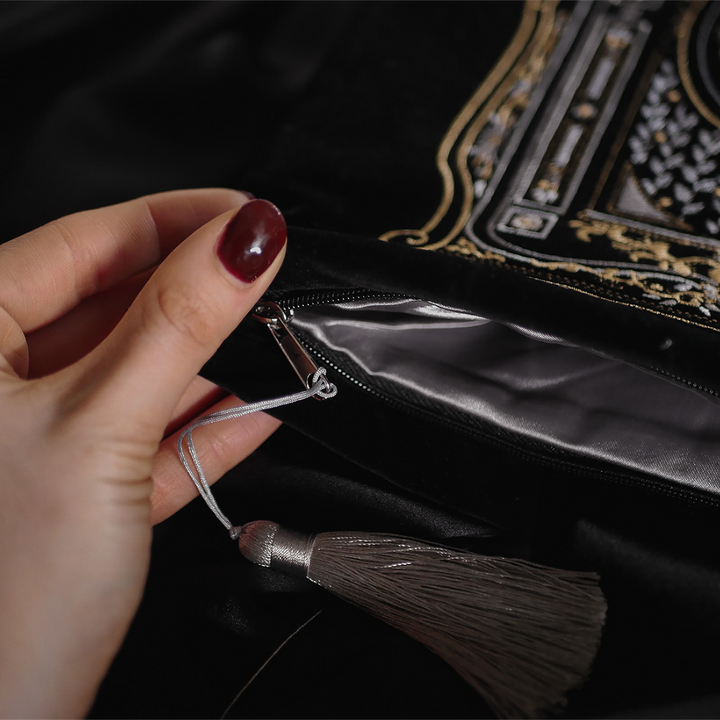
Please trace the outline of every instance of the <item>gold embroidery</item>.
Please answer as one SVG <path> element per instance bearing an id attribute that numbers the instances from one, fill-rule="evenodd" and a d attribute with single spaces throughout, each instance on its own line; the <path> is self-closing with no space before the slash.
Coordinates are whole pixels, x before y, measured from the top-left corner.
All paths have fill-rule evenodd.
<path id="1" fill-rule="evenodd" d="M 567 224 L 576 230 L 576 237 L 582 241 L 587 242 L 591 242 L 591 235 L 600 236 L 605 235 L 609 229 L 610 223 L 594 220 L 590 222 L 582 220 L 572 220 Z"/>
<path id="2" fill-rule="evenodd" d="M 529 102 L 532 91 L 540 80 L 551 52 L 558 40 L 562 24 L 556 21 L 553 3 L 545 3 L 535 38 L 518 62 L 518 71 L 509 74 L 495 94 L 505 98 L 501 105 L 494 111 L 492 101 L 487 105 L 465 132 L 456 154 L 456 166 L 460 176 L 464 193 L 462 210 L 454 226 L 446 236 L 433 245 L 425 248 L 429 250 L 438 249 L 448 244 L 462 229 L 469 218 L 472 211 L 474 197 L 472 177 L 468 168 L 468 158 L 470 150 L 493 113 L 497 114 L 503 129 L 503 135 L 493 139 L 499 144 L 507 133 L 514 125 Z M 488 162 L 484 170 L 485 180 L 490 180 L 494 169 Z M 523 90 L 517 92 L 512 91 L 519 84 Z"/>
<path id="3" fill-rule="evenodd" d="M 712 257 L 694 256 L 688 256 L 680 258 L 672 254 L 670 242 L 654 240 L 646 236 L 639 240 L 626 237 L 620 232 L 618 237 L 614 238 L 610 235 L 614 248 L 625 253 L 632 262 L 640 262 L 644 260 L 649 260 L 657 265 L 660 270 L 674 273 L 682 277 L 688 277 L 696 273 L 705 275 L 715 282 L 720 281 L 720 263 Z M 705 273 L 698 273 L 698 268 L 709 268 Z"/>
<path id="4" fill-rule="evenodd" d="M 446 246 L 445 250 L 449 252 L 465 256 L 472 256 L 479 259 L 487 261 L 505 262 L 505 257 L 497 253 L 490 251 L 485 251 L 481 250 L 473 243 L 463 236 L 459 236 L 453 243 Z"/>
<path id="5" fill-rule="evenodd" d="M 693 83 L 689 69 L 689 43 L 693 27 L 700 13 L 706 7 L 706 2 L 690 2 L 678 29 L 678 42 L 677 46 L 678 60 L 678 68 L 682 83 L 687 93 L 697 110 L 704 118 L 717 127 L 720 127 L 720 118 L 710 110 L 699 95 Z"/>
<path id="6" fill-rule="evenodd" d="M 707 277 L 712 283 L 701 283 L 701 289 L 695 289 L 690 286 L 670 290 L 649 275 L 636 270 L 621 275 L 621 268 L 596 268 L 571 262 L 545 263 L 532 259 L 530 264 L 552 270 L 564 270 L 570 272 L 588 272 L 609 281 L 635 287 L 654 297 L 675 303 L 702 309 L 708 314 L 710 309 L 717 310 L 715 305 L 718 295 L 715 283 L 720 282 L 720 263 L 716 252 L 708 256 L 695 255 L 680 257 L 672 253 L 672 243 L 665 239 L 659 239 L 651 233 L 645 231 L 639 239 L 629 236 L 629 228 L 620 224 L 595 220 L 589 221 L 578 219 L 568 223 L 575 231 L 577 238 L 584 242 L 590 242 L 593 237 L 608 237 L 613 249 L 622 253 L 633 263 L 648 261 L 654 264 L 659 271 L 678 275 L 678 280 L 695 275 Z M 677 242 L 676 244 L 694 246 L 690 242 Z"/>
<path id="7" fill-rule="evenodd" d="M 381 240 L 387 241 L 397 237 L 405 237 L 408 244 L 420 246 L 424 249 L 434 250 L 449 244 L 465 224 L 471 211 L 473 198 L 472 185 L 462 173 L 464 196 L 462 210 L 450 233 L 436 243 L 430 244 L 430 234 L 446 216 L 455 196 L 454 178 L 449 159 L 452 151 L 464 129 L 468 126 L 486 101 L 490 100 L 473 126 L 481 127 L 501 104 L 523 70 L 517 69 L 524 59 L 525 63 L 538 61 L 533 52 L 545 43 L 552 32 L 558 0 L 527 0 L 518 29 L 510 44 L 493 69 L 454 120 L 440 144 L 436 157 L 436 164 L 443 182 L 443 195 L 439 207 L 421 229 L 389 231 L 380 236 Z M 460 151 L 464 146 L 471 134 L 466 133 Z M 467 151 L 463 151 L 465 164 L 467 162 Z M 457 155 L 457 162 L 461 165 L 461 156 Z M 512 77 L 507 76 L 516 68 Z"/>
<path id="8" fill-rule="evenodd" d="M 430 219 L 419 229 L 404 229 L 385 232 L 380 240 L 400 239 L 421 249 L 438 250 L 460 257 L 499 264 L 547 282 L 655 313 L 669 315 L 694 325 L 714 320 L 720 311 L 717 305 L 720 276 L 720 253 L 714 247 L 674 233 L 662 234 L 620 217 L 615 204 L 620 187 L 607 200 L 608 208 L 620 221 L 591 219 L 581 213 L 573 220 L 564 220 L 580 242 L 593 246 L 589 257 L 543 259 L 541 243 L 517 255 L 470 241 L 462 232 L 477 202 L 487 202 L 497 180 L 496 174 L 506 161 L 504 145 L 530 105 L 533 94 L 546 76 L 546 68 L 571 18 L 555 1 L 526 0 L 516 34 L 498 62 L 453 121 L 437 149 L 436 164 L 443 186 L 441 201 Z M 603 167 L 589 207 L 595 205 L 617 161 L 663 56 L 656 52 L 642 70 L 641 81 Z M 521 227 L 508 211 L 493 216 L 496 228 L 524 236 L 535 244 L 544 241 L 558 218 L 542 212 L 525 210 L 539 226 Z M 685 60 L 690 33 L 703 5 L 695 2 L 683 19 L 678 35 L 678 52 L 683 84 L 702 115 L 698 96 L 691 91 Z M 675 202 L 670 195 L 655 193 L 651 199 L 632 175 L 635 187 L 653 210 L 652 220 L 666 219 L 663 224 L 689 231 L 688 225 L 665 210 Z M 611 24 L 605 36 L 607 46 L 619 52 L 627 47 L 629 35 Z M 596 108 L 582 101 L 574 107 L 572 121 L 579 126 L 593 118 Z M 655 144 L 667 144 L 671 137 L 664 127 L 651 127 Z M 666 101 L 679 106 L 682 89 L 675 75 L 676 88 L 669 88 Z M 551 176 L 541 176 L 535 185 L 542 190 L 555 190 Z M 598 62 L 618 59 L 606 52 Z M 613 80 L 605 67 L 606 82 Z M 624 177 L 632 171 L 626 164 Z M 714 115 L 708 119 L 720 126 Z M 573 143 L 583 145 L 573 134 Z"/>

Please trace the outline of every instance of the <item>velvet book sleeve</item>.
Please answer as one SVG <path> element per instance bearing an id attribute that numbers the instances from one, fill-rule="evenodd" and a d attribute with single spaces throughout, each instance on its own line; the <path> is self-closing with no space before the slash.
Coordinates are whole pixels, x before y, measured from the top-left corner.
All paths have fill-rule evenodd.
<path id="1" fill-rule="evenodd" d="M 594 495 L 613 512 L 619 491 L 625 503 L 643 504 L 649 494 L 687 505 L 716 506 L 720 490 L 714 478 L 714 438 L 720 428 L 715 352 L 718 336 L 717 282 L 718 190 L 715 153 L 720 147 L 712 84 L 714 10 L 698 6 L 529 4 L 424 7 L 410 20 L 397 5 L 383 16 L 381 37 L 404 37 L 378 51 L 355 40 L 339 46 L 298 105 L 253 183 L 287 203 L 291 238 L 287 262 L 268 296 L 295 314 L 294 326 L 314 353 L 331 367 L 343 391 L 333 406 L 282 410 L 279 415 L 323 444 L 419 494 L 499 525 L 521 526 L 549 485 L 560 485 L 570 497 Z M 206 367 L 207 376 L 241 395 L 263 397 L 291 374 L 262 329 L 250 318 Z M 251 343 L 268 370 L 256 379 L 241 349 Z M 369 36 L 375 7 L 354 24 L 352 38 Z M 434 38 L 424 34 L 431 25 L 447 29 Z"/>

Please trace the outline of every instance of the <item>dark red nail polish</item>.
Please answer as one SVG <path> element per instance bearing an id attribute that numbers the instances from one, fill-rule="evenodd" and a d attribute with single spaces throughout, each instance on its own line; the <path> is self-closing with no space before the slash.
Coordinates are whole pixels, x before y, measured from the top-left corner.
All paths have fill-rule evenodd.
<path id="1" fill-rule="evenodd" d="M 257 279 L 270 266 L 285 244 L 287 231 L 284 218 L 276 206 L 265 200 L 252 200 L 241 207 L 227 226 L 218 246 L 218 254 L 227 270 L 243 282 L 250 283 Z"/>

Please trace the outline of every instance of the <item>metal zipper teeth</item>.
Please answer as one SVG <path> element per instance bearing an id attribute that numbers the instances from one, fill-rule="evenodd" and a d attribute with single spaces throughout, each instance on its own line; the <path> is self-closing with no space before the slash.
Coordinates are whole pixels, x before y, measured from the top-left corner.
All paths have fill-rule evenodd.
<path id="1" fill-rule="evenodd" d="M 647 489 L 670 498 L 676 498 L 697 505 L 703 505 L 709 507 L 720 507 L 720 499 L 699 494 L 698 491 L 681 486 L 671 487 L 662 481 L 634 477 L 602 469 L 593 470 L 577 466 L 571 462 L 550 458 L 520 447 L 514 443 L 489 436 L 475 428 L 464 426 L 448 418 L 441 418 L 442 422 L 450 425 L 467 434 L 481 437 L 488 443 L 509 448 L 523 457 L 550 468 L 569 467 L 578 475 L 608 481 L 616 485 L 628 485 L 632 487 Z M 278 301 L 279 305 L 286 310 L 292 310 L 321 305 L 348 302 L 355 300 L 386 299 L 408 298 L 400 294 L 375 292 L 364 290 L 353 291 L 334 291 L 322 293 L 314 293 Z M 430 411 L 409 404 L 387 395 L 358 380 L 340 367 L 303 336 L 303 345 L 322 362 L 349 382 L 364 391 L 384 401 L 415 412 L 431 415 Z M 656 368 L 652 369 L 694 388 L 717 397 L 718 393 Z"/>
<path id="2" fill-rule="evenodd" d="M 295 310 L 315 306 L 335 304 L 357 300 L 372 300 L 418 299 L 396 293 L 383 293 L 367 290 L 358 289 L 354 290 L 320 292 L 277 301 L 284 310 Z M 648 369 L 715 398 L 720 398 L 720 393 L 670 372 L 661 369 L 650 365 Z M 370 392 L 375 392 L 337 368 L 333 368 L 357 385 L 365 388 Z"/>
<path id="3" fill-rule="evenodd" d="M 315 306 L 336 304 L 360 300 L 382 300 L 409 299 L 408 296 L 391 292 L 383 293 L 374 291 L 355 289 L 357 290 L 344 290 L 320 292 L 277 300 L 277 304 L 284 310 L 295 310 Z"/>
<path id="4" fill-rule="evenodd" d="M 694 389 L 717 398 L 720 397 L 720 393 L 719 393 L 682 377 L 661 369 L 651 365 L 650 370 L 663 375 Z"/>
<path id="5" fill-rule="evenodd" d="M 463 425 L 449 418 L 439 418 L 426 409 L 410 404 L 387 395 L 372 388 L 353 377 L 325 355 L 313 344 L 309 343 L 303 338 L 305 347 L 322 363 L 361 389 L 384 401 L 415 413 L 425 414 L 453 427 L 467 435 L 482 438 L 485 442 L 511 450 L 525 459 L 553 469 L 560 467 L 571 469 L 576 475 L 598 479 L 617 485 L 627 485 L 635 488 L 647 489 L 669 498 L 673 498 L 697 505 L 715 508 L 720 507 L 720 500 L 709 496 L 701 495 L 696 491 L 682 486 L 672 487 L 662 481 L 635 477 L 603 469 L 591 469 L 576 465 L 575 462 L 546 457 L 537 452 L 527 450 L 510 441 L 489 436 L 475 427 Z"/>
<path id="6" fill-rule="evenodd" d="M 315 345 L 308 343 L 303 336 L 303 346 L 316 357 L 322 364 L 327 366 L 350 382 L 364 391 L 377 397 L 387 402 L 393 403 L 397 402 L 394 399 L 376 390 L 356 379 L 341 368 L 334 362 L 317 349 Z"/>

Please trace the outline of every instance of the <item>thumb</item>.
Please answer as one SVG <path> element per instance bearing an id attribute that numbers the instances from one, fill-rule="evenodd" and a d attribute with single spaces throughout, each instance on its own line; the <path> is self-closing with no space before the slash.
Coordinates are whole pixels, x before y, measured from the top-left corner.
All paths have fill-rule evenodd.
<path id="1" fill-rule="evenodd" d="M 286 241 L 286 225 L 278 209 L 268 201 L 254 199 L 237 210 L 220 215 L 199 229 L 173 251 L 154 273 L 124 317 L 105 341 L 75 366 L 84 392 L 91 393 L 101 413 L 112 410 L 114 416 L 160 432 L 186 388 L 223 341 L 255 305 L 274 277 L 283 259 Z"/>

